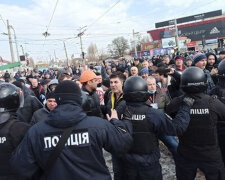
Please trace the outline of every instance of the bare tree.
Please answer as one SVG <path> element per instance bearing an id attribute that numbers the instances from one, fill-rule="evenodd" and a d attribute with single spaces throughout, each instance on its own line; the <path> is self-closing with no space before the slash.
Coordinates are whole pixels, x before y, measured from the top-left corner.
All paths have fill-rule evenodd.
<path id="1" fill-rule="evenodd" d="M 112 43 L 108 45 L 108 48 L 109 52 L 112 56 L 116 56 L 121 57 L 125 54 L 127 53 L 125 52 L 129 49 L 128 40 L 123 37 L 117 37 L 119 38 L 115 38 L 112 42 Z"/>
<path id="2" fill-rule="evenodd" d="M 98 50 L 96 44 L 91 43 L 88 48 L 88 50 L 87 57 L 89 62 L 97 62 L 99 58 L 98 57 Z"/>

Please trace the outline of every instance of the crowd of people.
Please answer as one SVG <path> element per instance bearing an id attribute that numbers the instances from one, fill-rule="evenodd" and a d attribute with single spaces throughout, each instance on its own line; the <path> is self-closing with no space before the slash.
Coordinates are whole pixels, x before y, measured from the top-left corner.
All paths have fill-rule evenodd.
<path id="1" fill-rule="evenodd" d="M 93 63 L 85 69 L 75 65 L 61 69 L 56 68 L 39 71 L 38 69 L 19 71 L 13 75 L 6 71 L 0 78 L 0 179 L 4 180 L 47 179 L 80 179 L 107 180 L 112 178 L 116 180 L 159 180 L 163 179 L 161 170 L 159 140 L 166 146 L 171 153 L 176 166 L 176 176 L 178 180 L 194 180 L 198 169 L 202 171 L 207 180 L 225 180 L 225 140 L 225 51 L 221 51 L 218 55 L 211 53 L 197 52 L 191 56 L 187 53 L 176 55 L 167 55 L 148 58 L 135 58 L 129 61 L 123 58 L 101 62 L 99 70 Z M 103 155 L 103 148 L 112 155 L 113 178 L 110 174 Z"/>

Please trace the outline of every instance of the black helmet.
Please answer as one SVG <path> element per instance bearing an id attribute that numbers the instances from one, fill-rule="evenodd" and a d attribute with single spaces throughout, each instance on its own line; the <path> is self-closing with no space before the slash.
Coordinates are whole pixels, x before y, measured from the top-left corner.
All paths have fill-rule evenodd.
<path id="1" fill-rule="evenodd" d="M 219 78 L 224 78 L 225 80 L 225 60 L 223 60 L 219 63 L 218 68 L 218 74 Z"/>
<path id="2" fill-rule="evenodd" d="M 0 85 L 0 108 L 4 108 L 4 111 L 12 111 L 16 110 L 20 107 L 22 107 L 24 102 L 24 98 L 22 92 L 20 92 L 20 88 L 19 88 L 12 84 L 8 83 L 3 83 L 1 84 Z"/>
<path id="3" fill-rule="evenodd" d="M 124 84 L 123 93 L 124 94 L 123 96 L 125 100 L 125 101 L 130 102 L 146 102 L 150 95 L 148 92 L 148 89 L 147 84 L 145 80 L 138 76 L 132 76 L 127 79 Z"/>
<path id="4" fill-rule="evenodd" d="M 189 93 L 195 93 L 204 92 L 207 88 L 207 79 L 205 74 L 203 70 L 197 67 L 189 67 L 182 73 L 181 78 L 181 87 L 184 92 Z"/>

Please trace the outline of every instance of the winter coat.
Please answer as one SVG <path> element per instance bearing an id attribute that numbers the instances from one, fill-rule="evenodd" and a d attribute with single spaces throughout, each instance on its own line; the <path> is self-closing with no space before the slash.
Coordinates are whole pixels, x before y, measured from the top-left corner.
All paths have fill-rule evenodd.
<path id="1" fill-rule="evenodd" d="M 73 180 L 74 178 L 82 180 L 110 180 L 111 178 L 110 174 L 104 160 L 102 149 L 103 148 L 109 152 L 119 154 L 125 153 L 130 147 L 132 142 L 132 138 L 126 129 L 124 123 L 116 119 L 112 119 L 110 122 L 101 118 L 88 116 L 83 111 L 81 107 L 75 103 L 65 104 L 57 106 L 49 115 L 46 119 L 32 126 L 15 152 L 11 160 L 11 163 L 16 170 L 23 176 L 30 177 L 38 170 L 44 167 L 50 155 L 53 151 L 64 129 L 73 126 L 74 129 L 68 139 L 67 144 L 54 164 L 48 176 L 48 180 L 64 179 L 69 180 Z"/>

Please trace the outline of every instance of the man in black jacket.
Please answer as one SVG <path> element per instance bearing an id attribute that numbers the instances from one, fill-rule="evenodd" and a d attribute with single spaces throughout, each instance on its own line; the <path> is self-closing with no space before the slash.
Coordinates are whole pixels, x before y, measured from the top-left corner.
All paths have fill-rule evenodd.
<path id="1" fill-rule="evenodd" d="M 50 112 L 50 111 L 54 110 L 57 105 L 55 98 L 54 92 L 49 92 L 46 96 L 46 103 L 43 108 L 39 109 L 40 110 L 35 111 L 32 117 L 30 124 L 33 125 L 43 120 L 47 117 Z"/>
<path id="2" fill-rule="evenodd" d="M 35 172 L 41 168 L 43 169 L 49 157 L 54 150 L 64 130 L 69 127 L 74 127 L 74 129 L 70 135 L 65 146 L 49 173 L 47 179 L 52 180 L 60 179 L 72 180 L 75 178 L 85 180 L 110 180 L 111 178 L 110 174 L 105 164 L 103 156 L 102 147 L 109 152 L 121 154 L 125 153 L 129 148 L 132 142 L 132 138 L 126 129 L 124 123 L 116 119 L 117 116 L 113 110 L 110 122 L 101 118 L 92 116 L 87 116 L 81 108 L 82 99 L 81 98 L 81 91 L 77 84 L 72 81 L 63 81 L 55 88 L 55 96 L 58 106 L 52 111 L 46 119 L 32 126 L 12 157 L 11 163 L 20 174 L 27 177 L 31 177 Z"/>
<path id="3" fill-rule="evenodd" d="M 30 123 L 31 119 L 32 119 L 33 113 L 39 109 L 43 108 L 43 104 L 34 96 L 29 94 L 30 93 L 25 93 L 24 89 L 21 83 L 22 82 L 16 81 L 12 83 L 20 88 L 23 91 L 24 95 L 24 103 L 23 107 L 18 108 L 17 112 L 18 120 L 22 121 L 23 122 Z"/>
<path id="4" fill-rule="evenodd" d="M 103 117 L 103 115 L 101 111 L 100 104 L 99 96 L 96 93 L 97 86 L 99 82 L 98 79 L 98 78 L 94 72 L 90 70 L 85 70 L 87 71 L 83 71 L 80 77 L 80 81 L 82 84 L 82 97 L 84 102 L 82 106 L 84 110 L 87 114 L 89 116 L 94 116 Z"/>

